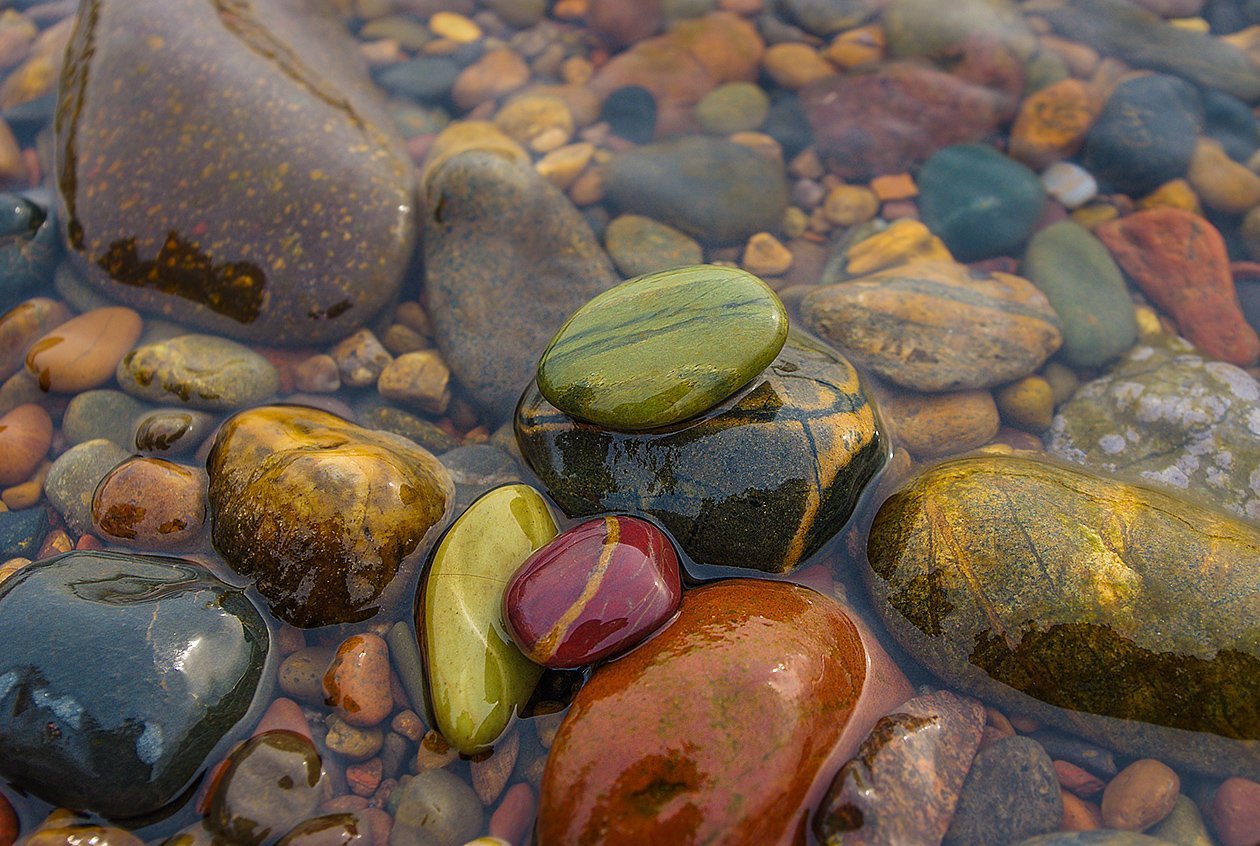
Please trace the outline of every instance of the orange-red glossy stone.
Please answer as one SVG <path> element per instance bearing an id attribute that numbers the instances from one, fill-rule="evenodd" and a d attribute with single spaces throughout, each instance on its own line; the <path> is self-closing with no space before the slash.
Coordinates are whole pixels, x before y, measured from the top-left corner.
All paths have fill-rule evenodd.
<path id="1" fill-rule="evenodd" d="M 542 783 L 536 841 L 541 846 L 578 843 L 622 844 L 689 843 L 768 846 L 803 841 L 807 810 L 816 803 L 837 766 L 836 745 L 864 685 L 866 661 L 858 630 L 837 602 L 806 588 L 782 582 L 736 579 L 702 586 L 684 594 L 677 619 L 635 650 L 598 668 L 574 701 L 551 747 Z"/>
<path id="2" fill-rule="evenodd" d="M 653 524 L 633 517 L 608 516 L 587 521 L 567 530 L 529 557 L 515 573 L 504 595 L 504 617 L 508 630 L 524 654 L 535 662 L 553 668 L 576 668 L 624 652 L 658 629 L 675 613 L 682 593 L 678 558 L 669 538 Z"/>

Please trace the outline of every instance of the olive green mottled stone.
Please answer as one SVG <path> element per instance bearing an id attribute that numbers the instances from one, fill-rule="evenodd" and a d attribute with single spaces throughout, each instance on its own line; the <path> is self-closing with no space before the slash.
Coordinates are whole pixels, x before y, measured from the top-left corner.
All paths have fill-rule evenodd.
<path id="1" fill-rule="evenodd" d="M 986 456 L 953 461 L 932 468 L 887 500 L 870 529 L 868 583 L 876 608 L 893 636 L 918 660 L 953 686 L 1136 757 L 1153 757 L 1172 765 L 1219 776 L 1260 774 L 1260 529 L 1225 514 L 1159 491 L 1098 477 L 1079 469 L 1024 457 Z"/>
<path id="2" fill-rule="evenodd" d="M 344 336 L 365 322 L 397 293 L 416 234 L 414 168 L 356 48 L 329 3 L 280 0 L 237 2 L 194 0 L 94 0 L 83 3 L 66 55 L 57 114 L 57 178 L 71 259 L 93 287 L 134 307 L 225 334 L 276 344 L 309 344 Z"/>
<path id="3" fill-rule="evenodd" d="M 852 365 L 832 349 L 793 333 L 775 360 L 748 387 L 720 405 L 687 422 L 651 432 L 616 432 L 579 422 L 555 408 L 531 385 L 518 407 L 515 429 L 522 455 L 566 513 L 575 517 L 614 511 L 646 513 L 658 518 L 695 562 L 781 573 L 791 571 L 844 526 L 865 486 L 885 462 L 887 446 L 876 415 Z"/>
<path id="4" fill-rule="evenodd" d="M 269 361 L 249 348 L 233 341 L 213 335 L 189 334 L 138 347 L 128 352 L 119 363 L 115 376 L 121 388 L 129 394 L 158 403 L 171 404 L 181 403 L 189 407 L 213 410 L 230 410 L 259 403 L 275 394 L 279 387 L 279 373 Z"/>
<path id="5" fill-rule="evenodd" d="M 537 385 L 545 398 L 568 415 L 612 428 L 634 430 L 656 428 L 685 420 L 727 399 L 773 361 L 787 339 L 788 321 L 785 309 L 771 289 L 755 276 L 739 269 L 698 264 L 638 277 L 599 295 L 573 314 L 544 351 L 538 368 Z"/>
<path id="6" fill-rule="evenodd" d="M 558 529 L 543 497 L 528 485 L 514 484 L 496 488 L 478 499 L 455 521 L 439 543 L 431 557 L 417 604 L 417 632 L 426 666 L 433 711 L 438 730 L 449 743 L 466 755 L 490 749 L 531 696 L 544 668 L 523 656 L 501 623 L 503 596 L 509 580 L 527 557 L 557 535 Z"/>

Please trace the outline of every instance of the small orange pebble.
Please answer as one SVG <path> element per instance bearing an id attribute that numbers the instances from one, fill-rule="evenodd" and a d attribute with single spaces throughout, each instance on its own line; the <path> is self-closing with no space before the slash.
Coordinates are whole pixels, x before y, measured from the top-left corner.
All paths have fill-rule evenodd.
<path id="1" fill-rule="evenodd" d="M 1067 761 L 1059 760 L 1053 760 L 1053 765 L 1060 784 L 1064 789 L 1080 797 L 1089 798 L 1100 795 L 1106 786 L 1102 780 L 1080 767 Z"/>
<path id="2" fill-rule="evenodd" d="M 92 534 L 83 534 L 78 540 L 75 545 L 75 550 L 99 550 L 104 548 L 102 541 Z"/>
<path id="3" fill-rule="evenodd" d="M 1063 813 L 1062 831 L 1088 831 L 1102 828 L 1102 818 L 1099 806 L 1064 791 L 1062 795 Z"/>
<path id="4" fill-rule="evenodd" d="M 36 560 L 40 560 L 71 551 L 75 548 L 74 543 L 67 532 L 62 529 L 57 529 L 50 532 L 45 538 L 36 556 Z"/>
<path id="5" fill-rule="evenodd" d="M 872 179 L 869 185 L 870 190 L 883 202 L 909 199 L 918 196 L 919 192 L 913 177 L 908 173 L 902 173 L 878 176 Z"/>

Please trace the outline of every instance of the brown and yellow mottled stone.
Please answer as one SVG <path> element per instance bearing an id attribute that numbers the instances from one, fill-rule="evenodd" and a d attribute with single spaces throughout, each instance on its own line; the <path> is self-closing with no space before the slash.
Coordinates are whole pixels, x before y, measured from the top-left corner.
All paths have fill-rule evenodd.
<path id="1" fill-rule="evenodd" d="M 879 511 L 870 532 L 868 583 L 877 609 L 891 633 L 917 659 L 955 687 L 1137 757 L 1154 757 L 1171 765 L 1223 776 L 1260 774 L 1260 531 L 1250 523 L 1167 493 L 1093 475 L 1084 470 L 1025 457 L 987 456 L 957 460 L 933 467 L 890 498 Z"/>
<path id="2" fill-rule="evenodd" d="M 72 258 L 94 286 L 128 305 L 231 335 L 271 343 L 310 343 L 341 336 L 363 323 L 395 295 L 414 243 L 414 170 L 350 39 L 326 3 L 270 0 L 84 0 L 67 54 L 57 115 L 58 183 L 65 210 L 65 234 Z"/>

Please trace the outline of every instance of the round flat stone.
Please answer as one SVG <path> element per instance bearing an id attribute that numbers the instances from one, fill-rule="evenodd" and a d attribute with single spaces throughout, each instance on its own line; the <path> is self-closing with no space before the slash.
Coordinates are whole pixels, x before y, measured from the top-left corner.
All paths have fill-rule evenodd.
<path id="1" fill-rule="evenodd" d="M 634 278 L 592 299 L 567 321 L 544 352 L 538 368 L 538 386 L 548 401 L 569 415 L 613 428 L 632 430 L 655 428 L 688 419 L 727 399 L 769 365 L 785 344 L 788 328 L 786 312 L 773 291 L 758 278 L 739 269 L 697 264 Z"/>

